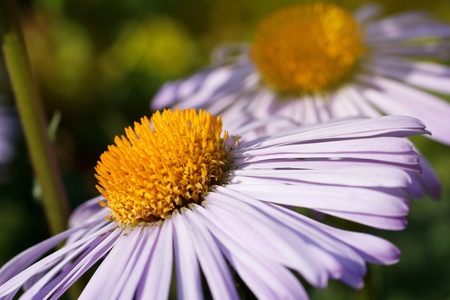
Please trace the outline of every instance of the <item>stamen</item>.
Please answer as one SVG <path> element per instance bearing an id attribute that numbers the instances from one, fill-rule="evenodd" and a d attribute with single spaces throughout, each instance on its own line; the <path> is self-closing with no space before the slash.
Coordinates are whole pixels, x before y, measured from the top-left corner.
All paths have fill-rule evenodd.
<path id="1" fill-rule="evenodd" d="M 126 136 L 115 137 L 115 145 L 109 146 L 107 151 L 102 154 L 96 168 L 96 177 L 99 181 L 97 188 L 108 202 L 100 205 L 110 208 L 110 220 L 117 221 L 121 224 L 137 224 L 141 222 L 151 222 L 169 217 L 174 210 L 192 203 L 200 203 L 210 188 L 220 183 L 223 172 L 223 168 L 227 162 L 227 146 L 228 132 L 225 131 L 222 138 L 222 119 L 202 110 L 197 114 L 196 109 L 176 111 L 165 110 L 162 114 L 158 111 L 151 118 L 152 129 L 149 121 L 146 117 L 142 118 L 140 123 L 135 122 L 134 131 L 131 127 L 125 128 Z"/>

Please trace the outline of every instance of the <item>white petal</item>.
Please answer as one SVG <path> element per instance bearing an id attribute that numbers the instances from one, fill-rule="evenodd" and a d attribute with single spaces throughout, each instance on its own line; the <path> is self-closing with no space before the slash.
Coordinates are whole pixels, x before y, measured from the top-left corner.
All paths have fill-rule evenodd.
<path id="1" fill-rule="evenodd" d="M 400 14 L 393 15 L 382 19 L 378 21 L 369 23 L 365 26 L 365 30 L 366 36 L 382 36 L 390 32 L 398 32 L 409 28 L 412 26 L 416 26 L 420 25 L 427 24 L 434 22 L 430 17 L 430 13 L 425 12 L 421 11 L 417 12 L 408 12 Z"/>
<path id="2" fill-rule="evenodd" d="M 332 112 L 333 118 L 335 120 L 351 117 L 361 117 L 365 116 L 351 98 L 348 92 L 348 88 L 343 87 L 338 93 L 331 95 L 328 100 L 328 105 L 331 112 Z"/>
<path id="3" fill-rule="evenodd" d="M 177 105 L 181 109 L 188 107 L 194 108 L 203 107 L 215 100 L 215 97 L 223 96 L 231 90 L 233 91 L 241 86 L 245 78 L 253 71 L 253 67 L 247 63 L 234 66 L 214 67 L 202 72 L 198 73 L 187 79 L 180 80 L 172 83 L 167 83 L 153 99 L 151 105 L 153 109 L 160 109 L 164 107 Z"/>
<path id="4" fill-rule="evenodd" d="M 400 190 L 389 190 L 385 191 L 380 189 L 358 188 L 335 186 L 337 187 L 316 185 L 285 185 L 281 184 L 277 185 L 256 185 L 230 184 L 227 188 L 244 194 L 256 199 L 285 205 L 289 205 L 308 208 L 318 210 L 323 209 L 328 210 L 368 214 L 396 217 L 402 217 L 407 215 L 409 211 L 409 200 L 408 195 Z"/>
<path id="5" fill-rule="evenodd" d="M 172 214 L 172 220 L 174 227 L 174 250 L 176 266 L 177 280 L 177 290 L 179 299 L 203 299 L 203 292 L 202 288 L 200 270 L 195 250 L 190 237 L 189 232 L 184 222 L 183 217 L 178 213 Z"/>
<path id="6" fill-rule="evenodd" d="M 381 6 L 377 4 L 373 3 L 368 3 L 358 8 L 353 14 L 354 18 L 360 23 L 363 23 L 369 21 L 380 13 L 381 13 Z"/>
<path id="7" fill-rule="evenodd" d="M 267 147 L 271 147 L 277 145 L 316 141 L 322 141 L 328 139 L 365 138 L 384 134 L 384 135 L 405 137 L 416 134 L 426 133 L 424 130 L 424 124 L 419 120 L 414 118 L 402 116 L 385 116 L 385 117 L 366 119 L 338 121 L 312 126 L 303 126 L 299 128 L 284 131 L 269 138 L 261 138 L 251 142 L 247 142 L 241 146 L 242 151 L 249 149 L 255 149 Z"/>
<path id="8" fill-rule="evenodd" d="M 295 220 L 286 216 L 283 212 L 275 214 L 272 209 L 271 214 L 275 215 L 280 215 L 284 224 L 290 227 L 298 233 L 296 234 L 303 236 L 315 250 L 316 254 L 316 263 L 322 265 L 327 268 L 331 278 L 340 280 L 356 288 L 360 288 L 362 283 L 362 279 L 366 272 L 366 264 L 363 258 L 350 247 L 332 236 L 306 224 L 301 223 L 298 219 Z M 269 204 L 265 209 L 267 212 L 267 207 L 272 208 Z M 259 209 L 263 207 L 258 204 Z"/>
<path id="9" fill-rule="evenodd" d="M 54 298 L 58 298 L 77 280 L 109 251 L 113 246 L 120 234 L 120 230 L 116 230 L 104 237 L 100 236 L 95 242 L 90 244 L 86 251 L 82 246 L 64 258 L 64 261 L 69 261 L 78 255 L 78 256 L 75 262 L 67 264 L 62 271 L 58 268 L 54 268 L 43 276 L 41 280 L 34 285 L 21 296 L 21 299 L 29 299 L 45 299 L 51 296 Z M 43 287 L 46 282 L 46 277 L 49 278 L 61 271 L 61 272 L 47 284 Z M 59 264 L 63 267 L 63 261 Z"/>
<path id="10" fill-rule="evenodd" d="M 450 94 L 450 68 L 446 67 L 442 65 L 425 62 L 410 62 L 395 58 L 382 57 L 384 58 L 375 59 L 373 63 L 364 65 L 366 69 L 377 74 L 386 76 L 426 89 L 447 94 Z"/>
<path id="11" fill-rule="evenodd" d="M 373 167 L 362 167 L 346 168 L 327 170 L 238 170 L 234 170 L 229 173 L 233 176 L 231 182 L 237 182 L 244 177 L 250 177 L 263 180 L 258 181 L 262 184 L 269 181 L 275 181 L 288 183 L 301 182 L 307 182 L 325 184 L 330 184 L 367 187 L 408 187 L 411 183 L 410 177 L 402 170 L 395 168 L 381 166 Z"/>
<path id="12" fill-rule="evenodd" d="M 296 277 L 287 269 L 279 265 L 270 264 L 258 257 L 244 251 L 240 251 L 237 255 L 235 249 L 227 251 L 227 249 L 223 249 L 223 251 L 227 256 L 228 259 L 247 285 L 258 299 L 309 299 L 307 294 Z"/>
<path id="13" fill-rule="evenodd" d="M 301 100 L 303 115 L 302 119 L 300 120 L 295 120 L 297 121 L 301 121 L 303 125 L 304 124 L 308 125 L 311 124 L 315 124 L 319 123 L 320 120 L 317 109 L 314 105 L 313 99 L 309 97 L 303 97 Z"/>
<path id="14" fill-rule="evenodd" d="M 320 230 L 343 242 L 354 249 L 357 252 L 368 262 L 382 264 L 393 264 L 398 262 L 400 253 L 399 249 L 391 243 L 381 238 L 369 234 L 349 231 L 335 228 L 311 219 L 287 209 L 279 206 L 276 207 L 292 217 L 308 224 L 312 227 Z"/>
<path id="15" fill-rule="evenodd" d="M 160 235 L 152 235 L 148 243 L 153 244 L 154 245 L 148 247 L 154 247 L 151 251 L 143 250 L 143 254 L 145 262 L 143 264 L 145 268 L 143 276 L 140 279 L 138 273 L 134 275 L 140 280 L 137 292 L 136 299 L 168 299 L 172 275 L 173 253 L 173 224 L 170 220 L 166 220 L 162 225 L 161 229 L 157 231 Z"/>
<path id="16" fill-rule="evenodd" d="M 320 121 L 320 123 L 328 122 L 332 120 L 332 113 L 330 109 L 330 106 L 328 102 L 328 99 L 324 99 L 320 96 L 316 95 L 315 97 L 314 95 L 314 103 L 317 114 Z"/>
<path id="17" fill-rule="evenodd" d="M 77 228 L 73 229 L 70 229 L 56 235 L 26 250 L 21 253 L 12 259 L 7 263 L 0 268 L 0 284 L 3 284 L 39 258 L 44 254 L 57 245 L 67 237 L 74 233 L 83 228 Z"/>
<path id="18" fill-rule="evenodd" d="M 0 286 L 0 297 L 7 295 L 16 290 L 23 285 L 26 280 L 35 274 L 47 269 L 51 267 L 57 263 L 62 257 L 74 249 L 76 249 L 82 245 L 88 245 L 95 240 L 98 236 L 104 232 L 108 231 L 112 228 L 105 228 L 104 231 L 96 232 L 81 239 L 69 245 L 65 246 L 59 250 L 51 254 L 27 268 Z M 56 240 L 57 241 L 61 241 L 60 236 L 70 234 L 70 229 L 60 234 Z M 28 251 L 38 250 L 41 251 L 43 247 L 34 248 L 34 247 L 27 250 Z M 52 238 L 46 241 L 52 240 L 52 246 L 55 241 Z M 35 261 L 36 257 L 32 257 L 31 261 Z M 13 264 L 13 260 L 9 262 Z M 22 256 L 25 252 L 21 254 Z"/>
<path id="19" fill-rule="evenodd" d="M 141 246 L 142 237 L 140 228 L 138 226 L 132 230 L 128 229 L 123 230 L 119 238 L 110 252 L 94 274 L 80 296 L 80 299 L 92 299 L 104 297 L 107 298 L 114 298 L 120 292 L 115 289 L 122 279 L 122 285 L 123 283 L 122 275 L 127 272 L 130 272 L 130 263 L 132 266 L 137 257 L 132 255 L 137 248 L 138 253 Z"/>
<path id="20" fill-rule="evenodd" d="M 227 44 L 223 44 L 213 49 L 213 51 L 211 57 L 213 64 L 224 64 L 229 63 L 231 59 L 235 59 L 237 55 L 240 59 L 241 56 L 245 56 L 248 52 L 249 45 L 246 43 L 229 43 Z"/>
<path id="21" fill-rule="evenodd" d="M 329 141 L 319 142 L 321 141 L 298 144 L 284 145 L 261 148 L 253 150 L 246 149 L 246 147 L 233 151 L 234 157 L 241 157 L 262 155 L 297 154 L 299 158 L 304 157 L 326 157 L 329 155 L 338 155 L 346 153 L 355 153 L 355 158 L 357 158 L 359 153 L 370 152 L 406 153 L 411 151 L 413 145 L 407 140 L 394 137 L 377 137 L 368 139 L 370 138 L 364 140 L 356 139 Z"/>
<path id="22" fill-rule="evenodd" d="M 217 245 L 213 237 L 199 219 L 198 216 L 189 209 L 182 213 L 182 216 L 186 218 L 186 224 L 190 232 L 193 244 L 196 250 L 200 265 L 208 283 L 213 298 L 237 299 L 239 298 L 229 269 L 226 262 Z"/>
<path id="23" fill-rule="evenodd" d="M 442 60 L 446 60 L 450 59 L 450 44 L 443 42 L 437 43 L 431 43 L 423 44 L 416 46 L 404 46 L 403 44 L 395 43 L 390 43 L 376 49 L 372 46 L 372 51 L 376 52 L 376 56 L 395 55 L 399 57 L 422 58 L 426 58 Z"/>
<path id="24" fill-rule="evenodd" d="M 315 154 L 304 154 L 280 153 L 268 155 L 248 157 L 236 159 L 233 161 L 238 165 L 245 163 L 252 163 L 261 161 L 266 160 L 279 159 L 283 158 L 292 159 L 316 158 L 321 159 L 352 159 L 373 160 L 378 161 L 381 163 L 389 162 L 401 164 L 412 165 L 417 165 L 419 160 L 416 152 L 412 151 L 411 152 L 403 153 L 392 154 L 386 153 L 352 153 L 326 154 L 326 157 L 322 157 L 325 155 Z"/>
<path id="25" fill-rule="evenodd" d="M 136 226 L 131 233 L 125 238 L 129 240 L 127 243 L 131 249 L 128 252 L 124 251 L 124 257 L 125 255 L 129 258 L 124 267 L 120 272 L 117 272 L 119 276 L 114 280 L 114 286 L 112 287 L 108 297 L 111 299 L 116 299 L 120 298 L 125 299 L 132 299 L 135 293 L 137 287 L 142 277 L 143 265 L 145 266 L 146 260 L 148 254 L 143 251 L 146 249 L 148 236 L 146 228 L 142 228 L 141 226 Z M 88 299 L 91 297 L 84 296 Z M 120 270 L 120 265 L 118 271 Z"/>
<path id="26" fill-rule="evenodd" d="M 261 245 L 267 245 L 267 239 L 263 239 L 263 243 L 254 244 L 250 242 L 254 237 L 254 233 L 247 234 L 241 230 L 247 227 L 239 227 L 239 224 L 229 223 L 221 211 L 217 214 L 208 209 L 206 210 L 199 209 L 198 212 L 205 217 L 202 221 L 208 224 L 209 229 L 222 246 L 222 251 L 239 274 L 242 279 L 258 298 L 267 299 L 294 299 L 298 298 L 307 300 L 307 296 L 300 283 L 285 267 L 280 264 L 273 261 L 272 258 L 278 259 L 278 255 L 273 256 L 259 255 L 261 252 Z M 240 237 L 243 233 L 246 242 L 244 246 Z M 233 226 L 234 230 L 229 228 L 228 224 L 237 226 Z M 207 208 L 212 207 L 207 204 Z"/>
<path id="27" fill-rule="evenodd" d="M 391 217 L 379 215 L 375 215 L 368 213 L 364 214 L 360 213 L 345 212 L 328 210 L 324 209 L 320 209 L 319 211 L 323 213 L 354 222 L 380 229 L 387 230 L 402 230 L 406 228 L 407 222 L 406 217 Z"/>
<path id="28" fill-rule="evenodd" d="M 227 191 L 224 189 L 220 190 L 229 197 L 227 198 L 217 198 L 214 202 L 210 201 L 207 207 L 211 212 L 213 207 L 222 201 L 224 206 L 230 204 L 237 207 L 233 209 L 235 215 L 241 214 L 241 209 L 246 210 L 245 215 L 249 216 L 249 209 L 242 205 L 236 206 L 236 201 L 232 196 L 237 196 L 239 200 L 254 206 L 252 215 L 260 218 L 264 225 L 260 225 L 254 220 L 249 220 L 251 225 L 253 225 L 264 232 L 270 232 L 270 230 L 263 229 L 265 225 L 271 228 L 276 228 L 280 226 L 284 230 L 279 230 L 279 234 L 290 241 L 301 239 L 306 243 L 301 246 L 293 247 L 304 255 L 309 252 L 313 253 L 313 260 L 316 265 L 326 270 L 331 277 L 337 279 L 349 272 L 355 275 L 359 274 L 360 279 L 365 273 L 365 262 L 357 253 L 347 246 L 331 238 L 328 234 L 324 234 L 312 228 L 307 224 L 303 224 L 297 220 L 293 220 L 276 206 L 263 203 L 239 194 Z M 244 229 L 250 227 L 242 223 L 230 236 L 239 236 Z M 263 250 L 272 247 L 272 244 L 278 244 L 271 238 L 268 239 L 272 242 L 268 245 L 264 243 L 259 243 L 256 245 L 264 245 Z M 249 232 L 247 235 L 252 237 L 258 233 Z M 284 264 L 292 268 L 291 263 L 285 261 Z M 295 235 L 287 235 L 286 232 L 290 232 L 295 232 Z M 293 260 L 296 256 L 291 256 L 288 260 Z M 279 257 L 279 254 L 272 257 Z M 252 250 L 256 255 L 256 250 Z M 218 228 L 224 227 L 219 225 Z"/>
<path id="29" fill-rule="evenodd" d="M 374 44 L 385 41 L 401 41 L 410 39 L 427 38 L 434 37 L 441 38 L 445 38 L 450 37 L 450 27 L 444 24 L 434 23 L 430 23 L 428 24 L 422 24 L 414 26 L 407 28 L 396 28 L 394 24 L 390 24 L 384 28 L 377 34 L 370 34 L 365 37 L 365 42 L 369 44 Z"/>
<path id="30" fill-rule="evenodd" d="M 288 229 L 275 220 L 271 220 L 257 211 L 232 197 L 235 193 L 227 193 L 222 188 L 219 192 L 228 195 L 222 201 L 218 193 L 211 193 L 207 198 L 211 212 L 216 212 L 217 215 L 227 215 L 226 222 L 229 223 L 237 217 L 246 220 L 247 226 L 241 226 L 234 230 L 233 236 L 241 236 L 241 240 L 248 240 L 250 236 L 260 236 L 261 242 L 250 247 L 259 247 L 267 253 L 260 253 L 265 256 L 274 252 L 272 259 L 276 260 L 280 263 L 298 271 L 309 282 L 315 286 L 320 287 L 324 287 L 328 277 L 324 268 L 319 264 L 315 263 L 314 254 L 315 252 L 301 239 Z M 244 227 L 247 228 L 248 232 L 242 232 Z M 261 250 L 254 249 L 253 251 L 261 252 Z M 297 249 L 302 249 L 301 254 Z M 267 246 L 267 241 L 271 242 Z M 226 214 L 227 210 L 229 214 Z"/>
<path id="31" fill-rule="evenodd" d="M 399 261 L 400 251 L 395 245 L 381 238 L 364 233 L 346 231 L 335 228 L 329 226 L 325 228 L 323 224 L 317 223 L 316 226 L 320 226 L 322 230 L 327 232 L 338 238 L 350 246 L 356 251 L 368 262 L 388 265 L 397 263 Z"/>
<path id="32" fill-rule="evenodd" d="M 363 88 L 360 92 L 375 105 L 388 114 L 400 114 L 412 116 L 420 119 L 426 123 L 427 127 L 432 133 L 431 139 L 435 139 L 450 146 L 450 122 L 447 121 L 450 114 L 450 105 L 444 101 L 432 95 L 385 78 L 375 77 L 367 77 L 361 76 L 358 78 L 365 83 L 375 87 L 374 89 Z M 379 90 L 381 87 L 381 93 Z"/>
<path id="33" fill-rule="evenodd" d="M 370 102 L 366 101 L 365 100 L 364 98 L 353 85 L 353 86 L 349 87 L 344 91 L 346 91 L 345 96 L 348 97 L 350 102 L 357 108 L 361 115 L 366 116 L 364 117 L 376 118 L 382 116 L 382 115 Z"/>
<path id="34" fill-rule="evenodd" d="M 263 90 L 261 91 L 256 91 L 252 101 L 247 101 L 245 111 L 258 119 L 270 117 L 273 115 L 271 108 L 277 100 L 277 96 L 271 92 Z"/>
<path id="35" fill-rule="evenodd" d="M 389 166 L 397 168 L 401 168 L 407 171 L 419 173 L 421 169 L 419 165 L 400 165 L 396 163 L 395 164 L 386 162 L 381 164 L 379 161 L 361 160 L 349 158 L 348 159 L 330 160 L 318 160 L 314 159 L 310 160 L 306 159 L 301 160 L 297 159 L 291 159 L 281 158 L 279 159 L 265 160 L 252 163 L 242 164 L 239 165 L 239 170 L 257 170 L 290 169 L 302 169 L 306 170 L 310 169 L 325 170 L 354 167 L 368 167 Z"/>
<path id="36" fill-rule="evenodd" d="M 100 211 L 103 211 L 107 217 L 108 213 L 108 209 L 100 206 L 98 200 L 106 201 L 103 196 L 98 196 L 85 202 L 76 208 L 71 215 L 69 221 L 69 227 L 71 228 L 79 226 L 83 224 L 91 222 L 95 220 L 98 220 L 97 216 Z"/>

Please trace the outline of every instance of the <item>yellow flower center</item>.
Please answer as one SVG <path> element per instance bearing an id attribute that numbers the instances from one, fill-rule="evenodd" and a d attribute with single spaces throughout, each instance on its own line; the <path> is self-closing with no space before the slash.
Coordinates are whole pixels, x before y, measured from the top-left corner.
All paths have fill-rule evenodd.
<path id="1" fill-rule="evenodd" d="M 151 222 L 167 218 L 176 209 L 192 203 L 199 203 L 211 187 L 220 183 L 223 172 L 223 168 L 227 162 L 228 148 L 225 144 L 229 133 L 225 131 L 222 138 L 222 119 L 202 110 L 197 114 L 196 109 L 176 111 L 165 110 L 162 114 L 158 111 L 151 118 L 152 129 L 147 117 L 142 118 L 140 123 L 135 122 L 134 131 L 131 127 L 125 128 L 126 136 L 116 137 L 114 141 L 116 145 L 111 145 L 101 156 L 96 168 L 96 177 L 99 181 L 97 188 L 108 202 L 100 205 L 110 208 L 110 220 L 117 221 L 121 224 L 137 224 L 141 222 Z"/>
<path id="2" fill-rule="evenodd" d="M 319 92 L 332 88 L 346 79 L 354 69 L 359 59 L 366 51 L 362 42 L 363 35 L 357 23 L 349 13 L 332 4 L 315 3 L 306 5 L 295 5 L 276 12 L 262 21 L 256 33 L 254 42 L 251 47 L 250 56 L 266 83 L 279 92 L 291 94 L 301 94 Z"/>

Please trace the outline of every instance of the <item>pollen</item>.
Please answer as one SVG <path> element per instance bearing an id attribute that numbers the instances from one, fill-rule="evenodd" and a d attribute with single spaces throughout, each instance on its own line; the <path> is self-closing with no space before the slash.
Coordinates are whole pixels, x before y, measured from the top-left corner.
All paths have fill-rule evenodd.
<path id="1" fill-rule="evenodd" d="M 222 133 L 222 119 L 202 110 L 197 113 L 195 109 L 187 109 L 180 112 L 177 108 L 174 112 L 165 109 L 162 114 L 158 111 L 152 116 L 150 122 L 147 117 L 141 118 L 140 123 L 135 122 L 133 130 L 130 126 L 125 129 L 126 136 L 116 137 L 114 141 L 116 145 L 111 145 L 101 156 L 96 168 L 96 177 L 99 182 L 97 188 L 107 201 L 99 203 L 110 209 L 109 220 L 118 222 L 122 225 L 159 221 L 168 218 L 175 210 L 193 203 L 201 203 L 208 191 L 216 185 L 221 183 L 224 167 L 228 163 L 227 154 L 229 150 L 226 145 L 228 134 L 227 130 Z"/>
<path id="2" fill-rule="evenodd" d="M 262 20 L 256 32 L 250 51 L 250 56 L 266 83 L 279 92 L 287 94 L 308 94 L 326 91 L 333 88 L 346 81 L 351 75 L 365 51 L 363 43 L 364 34 L 350 13 L 332 4 L 315 3 L 311 4 L 296 5 L 282 9 Z"/>

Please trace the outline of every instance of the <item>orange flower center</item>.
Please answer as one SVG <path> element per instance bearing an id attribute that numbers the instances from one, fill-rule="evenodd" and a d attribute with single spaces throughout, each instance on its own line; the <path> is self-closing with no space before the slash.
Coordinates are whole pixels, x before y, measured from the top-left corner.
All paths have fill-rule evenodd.
<path id="1" fill-rule="evenodd" d="M 276 12 L 262 21 L 256 33 L 254 42 L 251 47 L 250 54 L 251 58 L 260 72 L 264 81 L 274 89 L 282 93 L 295 94 L 300 94 L 320 92 L 332 88 L 341 83 L 352 73 L 359 59 L 365 52 L 365 48 L 362 42 L 363 35 L 357 23 L 349 13 L 332 4 L 315 3 L 306 5 L 295 5 Z"/>
<path id="2" fill-rule="evenodd" d="M 140 123 L 135 123 L 134 130 L 130 127 L 125 129 L 126 136 L 115 137 L 115 145 L 111 145 L 101 156 L 96 168 L 96 177 L 99 181 L 98 189 L 106 199 L 108 203 L 99 202 L 110 209 L 110 220 L 117 221 L 121 224 L 137 224 L 141 222 L 151 222 L 167 218 L 176 209 L 192 203 L 200 203 L 210 188 L 220 183 L 223 172 L 223 167 L 227 162 L 227 154 L 229 150 L 225 144 L 228 138 L 228 132 L 224 132 L 222 137 L 222 119 L 202 110 L 197 114 L 196 109 L 180 111 L 178 109 L 173 112 L 166 110 L 162 113 L 156 112 L 151 119 L 152 129 L 149 121 L 146 117 L 142 118 Z"/>

